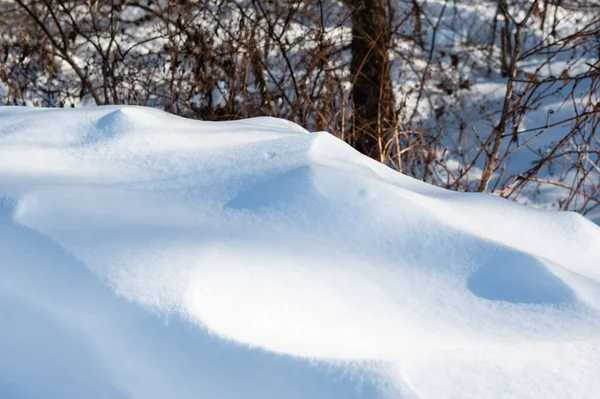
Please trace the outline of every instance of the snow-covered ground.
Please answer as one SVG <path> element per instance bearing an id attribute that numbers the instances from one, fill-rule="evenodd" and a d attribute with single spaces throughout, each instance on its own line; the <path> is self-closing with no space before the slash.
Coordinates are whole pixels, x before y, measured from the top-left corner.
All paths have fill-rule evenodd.
<path id="1" fill-rule="evenodd" d="M 449 192 L 406 177 L 360 154 L 328 133 L 310 133 L 290 122 L 268 118 L 216 123 L 192 121 L 142 107 L 103 107 L 61 110 L 3 107 L 0 116 L 0 398 L 598 398 L 600 393 L 600 228 L 578 214 L 535 210 L 490 195 Z"/>

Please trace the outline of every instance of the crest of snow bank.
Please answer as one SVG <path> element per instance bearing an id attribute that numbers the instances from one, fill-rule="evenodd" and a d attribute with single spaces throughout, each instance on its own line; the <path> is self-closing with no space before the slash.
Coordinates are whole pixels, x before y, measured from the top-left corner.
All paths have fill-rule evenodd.
<path id="1" fill-rule="evenodd" d="M 191 121 L 140 107 L 102 107 L 82 110 L 33 110 L 13 108 L 0 109 L 0 181 L 4 196 L 15 202 L 13 220 L 54 240 L 118 294 L 160 312 L 182 314 L 220 336 L 276 352 L 310 358 L 383 362 L 382 372 L 400 394 L 409 397 L 592 397 L 600 392 L 600 383 L 595 377 L 600 361 L 600 228 L 578 215 L 529 209 L 492 196 L 449 192 L 411 179 L 361 155 L 327 133 L 310 134 L 290 122 L 269 118 L 217 123 Z"/>

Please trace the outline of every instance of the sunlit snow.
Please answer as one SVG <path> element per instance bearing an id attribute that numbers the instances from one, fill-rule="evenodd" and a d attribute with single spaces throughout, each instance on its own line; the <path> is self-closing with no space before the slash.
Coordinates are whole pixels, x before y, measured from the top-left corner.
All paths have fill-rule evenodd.
<path id="1" fill-rule="evenodd" d="M 534 210 L 490 195 L 455 193 L 421 183 L 365 157 L 328 133 L 309 133 L 291 122 L 269 118 L 219 123 L 192 121 L 142 107 L 100 107 L 75 110 L 58 110 L 3 107 L 0 115 L 0 398 L 598 398 L 600 392 L 600 228 L 577 214 Z"/>

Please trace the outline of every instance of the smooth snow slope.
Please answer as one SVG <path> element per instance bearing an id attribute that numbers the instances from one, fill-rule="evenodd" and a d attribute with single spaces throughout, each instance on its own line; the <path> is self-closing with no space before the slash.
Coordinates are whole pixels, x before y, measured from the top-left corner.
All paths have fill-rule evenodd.
<path id="1" fill-rule="evenodd" d="M 453 193 L 415 181 L 361 155 L 326 132 L 310 134 L 293 123 L 269 118 L 214 123 L 192 121 L 140 107 L 102 107 L 77 110 L 0 108 L 0 256 L 0 306 L 3 324 L 0 334 L 0 397 L 265 398 L 336 398 L 371 397 L 440 398 L 600 398 L 600 228 L 577 214 L 549 212 L 526 208 L 492 196 Z"/>

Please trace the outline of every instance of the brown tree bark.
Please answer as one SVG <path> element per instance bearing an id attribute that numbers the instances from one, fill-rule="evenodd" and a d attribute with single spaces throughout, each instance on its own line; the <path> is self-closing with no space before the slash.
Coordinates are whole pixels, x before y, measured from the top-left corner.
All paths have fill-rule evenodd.
<path id="1" fill-rule="evenodd" d="M 386 0 L 346 0 L 352 14 L 352 41 L 351 45 L 352 59 L 351 63 L 352 85 L 352 95 L 354 110 L 353 134 L 350 140 L 350 144 L 363 153 L 380 161 L 384 161 L 386 156 L 384 150 L 387 134 L 394 124 L 394 100 L 392 90 L 388 52 L 391 44 L 389 26 L 386 16 Z"/>

